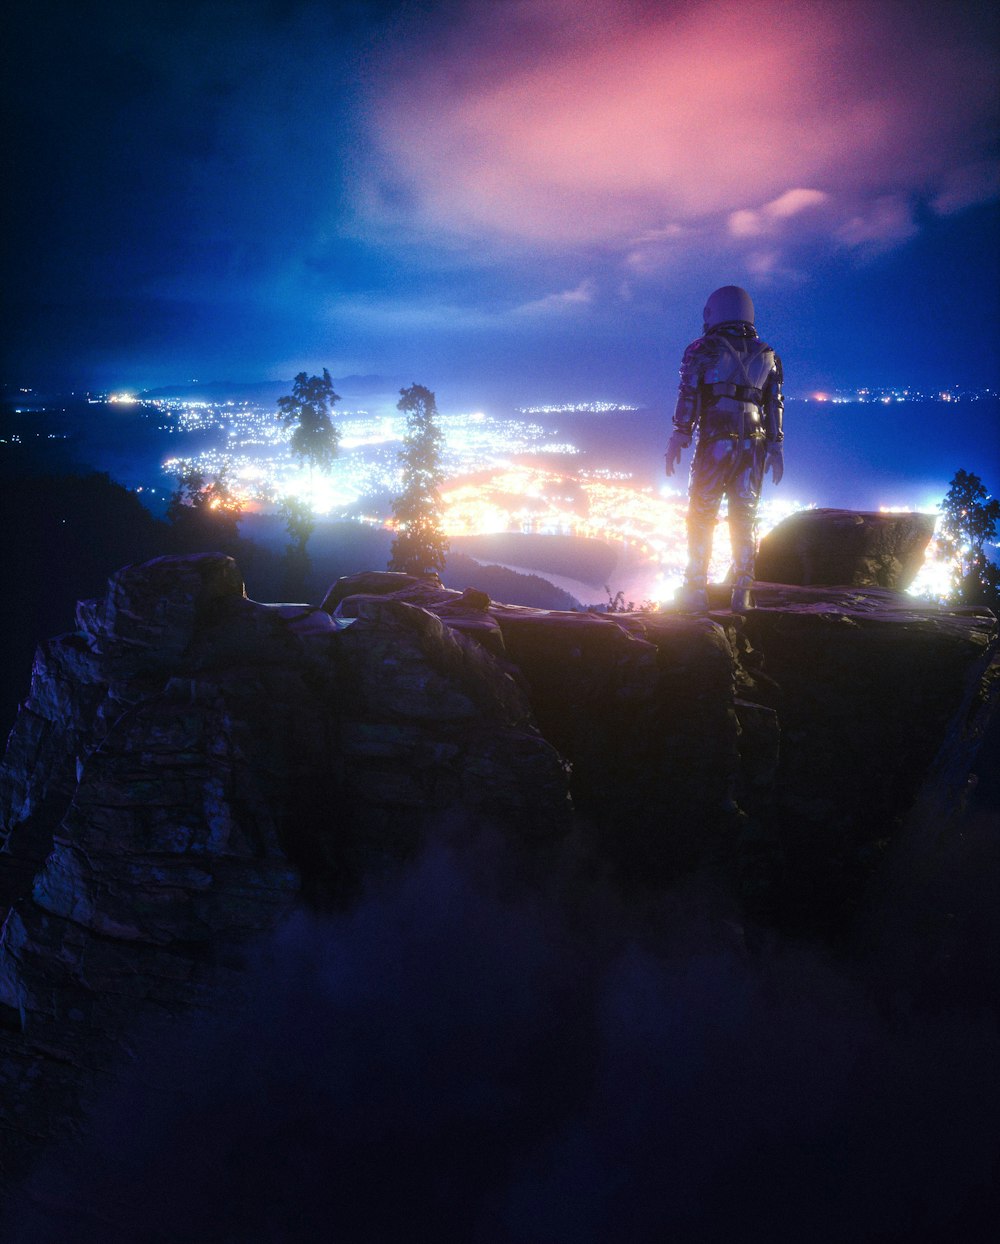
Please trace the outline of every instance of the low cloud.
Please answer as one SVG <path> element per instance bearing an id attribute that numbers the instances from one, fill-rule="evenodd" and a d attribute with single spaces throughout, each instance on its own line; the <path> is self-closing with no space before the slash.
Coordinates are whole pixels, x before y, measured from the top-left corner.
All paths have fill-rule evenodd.
<path id="1" fill-rule="evenodd" d="M 931 200 L 930 207 L 939 214 L 949 215 L 973 205 L 1000 197 L 1000 166 L 997 162 L 985 160 L 952 170 L 944 179 L 938 192 Z"/>
<path id="2" fill-rule="evenodd" d="M 823 191 L 811 189 L 791 189 L 758 210 L 740 209 L 730 214 L 728 222 L 729 232 L 735 237 L 752 237 L 774 232 L 786 222 L 811 208 L 819 207 L 830 202 L 830 196 Z"/>
<path id="3" fill-rule="evenodd" d="M 897 196 L 885 196 L 876 200 L 859 213 L 851 216 L 837 230 L 836 237 L 846 246 L 870 253 L 889 249 L 916 236 L 918 229 L 911 205 L 905 200 Z"/>
<path id="4" fill-rule="evenodd" d="M 516 310 L 522 314 L 549 314 L 562 312 L 591 304 L 594 300 L 596 285 L 592 279 L 584 279 L 574 288 L 560 292 L 552 293 L 523 304 Z"/>

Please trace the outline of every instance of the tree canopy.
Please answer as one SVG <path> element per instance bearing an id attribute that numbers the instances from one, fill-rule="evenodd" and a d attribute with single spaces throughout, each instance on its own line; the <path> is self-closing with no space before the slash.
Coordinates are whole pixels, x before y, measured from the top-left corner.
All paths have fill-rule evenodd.
<path id="1" fill-rule="evenodd" d="M 944 553 L 955 561 L 955 598 L 967 604 L 986 604 L 995 608 L 1000 601 L 1000 572 L 984 551 L 984 544 L 994 539 L 1000 519 L 1000 500 L 991 497 L 981 479 L 973 473 L 961 469 L 956 472 L 943 502 L 939 538 Z"/>
<path id="2" fill-rule="evenodd" d="M 167 517 L 174 522 L 189 509 L 221 511 L 228 514 L 240 514 L 243 505 L 234 494 L 229 484 L 227 471 L 224 466 L 213 478 L 193 466 L 179 472 L 178 485 L 171 497 L 167 510 Z"/>
<path id="3" fill-rule="evenodd" d="M 328 471 L 338 451 L 340 432 L 332 423 L 331 414 L 334 404 L 341 399 L 334 389 L 329 371 L 325 367 L 322 376 L 308 376 L 304 371 L 296 375 L 291 394 L 277 399 L 279 416 L 286 427 L 294 427 L 290 442 L 291 450 L 301 460 L 324 471 Z"/>
<path id="4" fill-rule="evenodd" d="M 281 497 L 278 507 L 278 512 L 284 521 L 291 541 L 291 547 L 299 556 L 305 556 L 307 543 L 316 525 L 315 515 L 309 503 L 301 498 L 291 495 Z"/>
<path id="5" fill-rule="evenodd" d="M 391 549 L 389 569 L 413 574 L 440 573 L 444 568 L 448 544 L 441 527 L 442 507 L 439 489 L 444 477 L 441 462 L 442 433 L 435 420 L 438 413 L 434 394 L 424 386 L 415 384 L 401 391 L 397 409 L 407 414 L 406 431 L 400 456 L 403 490 L 393 503 L 396 533 Z"/>
<path id="6" fill-rule="evenodd" d="M 232 554 L 238 542 L 238 525 L 243 506 L 231 489 L 225 468 L 212 477 L 192 466 L 179 472 L 178 484 L 167 507 L 167 517 L 172 526 L 172 541 L 180 551 L 195 551 L 207 546 Z"/>

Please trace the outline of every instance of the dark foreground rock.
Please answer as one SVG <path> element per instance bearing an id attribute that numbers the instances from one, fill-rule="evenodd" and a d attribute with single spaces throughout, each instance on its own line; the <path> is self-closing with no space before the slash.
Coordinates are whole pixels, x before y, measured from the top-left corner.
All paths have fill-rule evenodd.
<path id="1" fill-rule="evenodd" d="M 1 774 L 5 919 L 0 947 L 0 1124 L 6 1130 L 45 1128 L 38 1119 L 71 1116 L 74 1098 L 119 1057 L 137 1018 L 197 1006 L 241 943 L 277 922 L 305 891 L 320 899 L 342 896 L 366 876 L 412 853 L 433 824 L 454 833 L 498 821 L 525 838 L 563 834 L 569 813 L 565 763 L 535 728 L 525 692 L 483 649 L 424 610 L 394 599 L 363 602 L 349 623 L 308 608 L 263 605 L 248 601 L 235 563 L 219 554 L 154 561 L 116 574 L 103 601 L 81 604 L 77 631 L 42 645 Z"/>
<path id="2" fill-rule="evenodd" d="M 140 1020 L 201 1007 L 238 983 L 241 948 L 300 901 L 348 903 L 367 879 L 412 858 L 434 835 L 472 844 L 485 828 L 518 851 L 628 887 L 663 887 L 696 869 L 711 868 L 751 916 L 810 932 L 843 922 L 886 856 L 921 843 L 927 851 L 955 818 L 997 689 L 996 622 L 989 612 L 923 607 L 890 590 L 756 585 L 757 610 L 743 620 L 722 609 L 700 618 L 671 613 L 616 615 L 549 612 L 495 604 L 481 591 L 451 592 L 432 579 L 374 572 L 337 581 L 320 608 L 258 604 L 246 599 L 237 567 L 221 555 L 156 560 L 115 574 L 103 601 L 80 604 L 75 632 L 44 643 L 0 773 L 0 896 L 6 916 L 0 943 L 0 1122 L 14 1168 L 33 1142 L 70 1126 L 128 1047 L 129 1033 Z"/>
<path id="3" fill-rule="evenodd" d="M 904 590 L 914 581 L 935 528 L 934 514 L 866 512 L 831 509 L 804 510 L 787 517 L 762 539 L 756 565 L 759 579 L 782 584 L 868 586 Z"/>

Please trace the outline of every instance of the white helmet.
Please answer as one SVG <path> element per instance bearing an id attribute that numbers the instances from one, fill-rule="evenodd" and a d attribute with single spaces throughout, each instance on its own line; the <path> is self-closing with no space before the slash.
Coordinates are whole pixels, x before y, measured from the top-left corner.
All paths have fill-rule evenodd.
<path id="1" fill-rule="evenodd" d="M 703 313 L 705 331 L 719 324 L 742 321 L 752 325 L 754 321 L 754 308 L 752 300 L 747 291 L 740 287 L 729 284 L 716 290 L 708 297 Z"/>

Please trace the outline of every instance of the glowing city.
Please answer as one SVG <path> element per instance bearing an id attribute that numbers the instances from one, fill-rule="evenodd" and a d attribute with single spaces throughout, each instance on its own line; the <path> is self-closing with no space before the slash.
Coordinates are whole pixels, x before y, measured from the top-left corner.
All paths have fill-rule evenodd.
<path id="1" fill-rule="evenodd" d="M 681 579 L 685 558 L 686 491 L 683 479 L 656 485 L 628 470 L 587 466 L 578 446 L 557 433 L 558 415 L 569 411 L 607 415 L 619 408 L 610 403 L 590 402 L 533 409 L 537 417 L 499 417 L 480 411 L 441 415 L 446 483 L 442 490 L 445 534 L 450 538 L 508 532 L 571 535 L 603 540 L 620 550 L 616 576 L 635 600 L 657 602 L 669 599 Z M 208 477 L 224 476 L 237 504 L 245 513 L 270 512 L 287 496 L 306 500 L 316 516 L 385 526 L 391 518 L 391 500 L 400 487 L 398 456 L 405 421 L 396 410 L 355 408 L 335 412 L 341 437 L 339 454 L 328 473 L 314 471 L 296 460 L 289 447 L 290 431 L 279 422 L 272 407 L 249 401 L 214 402 L 115 394 L 108 401 L 132 406 L 156 424 L 159 434 L 185 442 L 183 451 L 167 454 L 161 465 L 167 492 L 184 472 L 196 470 Z M 912 593 L 942 597 L 948 589 L 949 569 L 933 545 Z M 788 514 L 811 505 L 808 498 L 790 498 L 766 492 L 758 514 L 761 536 Z M 723 511 L 716 537 L 711 574 L 721 581 L 728 564 L 729 544 Z"/>

